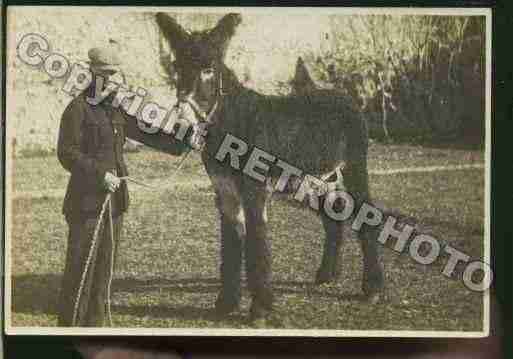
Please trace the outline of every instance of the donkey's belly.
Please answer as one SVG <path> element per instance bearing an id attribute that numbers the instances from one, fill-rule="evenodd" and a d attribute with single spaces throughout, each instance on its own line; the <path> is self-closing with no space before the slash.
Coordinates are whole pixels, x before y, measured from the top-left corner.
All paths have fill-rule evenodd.
<path id="1" fill-rule="evenodd" d="M 263 123 L 256 129 L 254 139 L 254 145 L 275 156 L 282 161 L 299 169 L 305 174 L 308 174 L 321 177 L 334 171 L 337 167 L 341 166 L 346 159 L 346 141 L 343 130 L 339 128 L 333 128 L 333 123 L 328 123 L 332 126 L 323 126 L 322 122 L 315 126 L 310 125 L 303 119 L 299 118 L 294 121 L 282 121 L 289 125 Z"/>

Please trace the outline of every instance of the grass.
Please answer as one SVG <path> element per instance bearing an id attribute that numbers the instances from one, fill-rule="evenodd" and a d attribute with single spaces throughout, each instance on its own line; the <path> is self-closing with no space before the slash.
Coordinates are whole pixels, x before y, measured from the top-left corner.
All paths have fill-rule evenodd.
<path id="1" fill-rule="evenodd" d="M 320 261 L 323 237 L 320 220 L 309 211 L 281 200 L 271 202 L 269 210 L 269 224 L 273 255 L 273 283 L 276 294 L 276 315 L 269 327 L 344 329 L 482 331 L 482 295 L 468 291 L 461 282 L 440 275 L 447 258 L 442 258 L 431 266 L 421 266 L 404 255 L 400 256 L 385 248 L 384 256 L 387 284 L 387 301 L 372 306 L 360 300 L 361 274 L 361 254 L 355 239 L 348 238 L 343 248 L 341 278 L 335 284 L 315 286 L 311 283 Z M 249 304 L 248 294 L 244 295 L 241 311 L 221 320 L 214 318 L 212 308 L 218 288 L 219 227 L 211 188 L 184 187 L 179 190 L 152 191 L 131 187 L 131 207 L 125 218 L 118 269 L 113 287 L 113 320 L 117 327 L 212 327 L 246 328 L 251 326 L 245 319 Z M 482 170 L 400 174 L 385 176 L 371 175 L 373 195 L 388 206 L 415 217 L 430 233 L 477 259 L 483 256 L 484 175 Z M 16 326 L 56 326 L 57 296 L 65 254 L 66 226 L 60 211 L 63 199 L 54 197 L 31 198 L 16 198 L 13 203 L 14 223 L 12 238 L 12 279 L 13 291 L 12 324 Z M 370 151 L 370 169 L 377 169 L 483 162 L 482 152 L 474 151 L 432 149 L 410 146 L 392 146 L 372 145 Z M 16 158 L 14 165 L 14 185 L 16 191 L 42 191 L 66 185 L 67 176 L 54 157 Z M 177 159 L 152 151 L 126 154 L 131 175 L 144 180 L 167 178 Z M 186 162 L 179 177 L 183 181 L 206 177 L 196 154 Z"/>

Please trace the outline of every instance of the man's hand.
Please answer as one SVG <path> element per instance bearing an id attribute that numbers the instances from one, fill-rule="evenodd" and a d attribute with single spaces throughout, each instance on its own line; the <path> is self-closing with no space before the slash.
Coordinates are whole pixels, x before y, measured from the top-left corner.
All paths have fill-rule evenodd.
<path id="1" fill-rule="evenodd" d="M 111 192 L 115 192 L 119 187 L 121 180 L 116 176 L 109 172 L 106 172 L 104 179 L 104 187 Z"/>

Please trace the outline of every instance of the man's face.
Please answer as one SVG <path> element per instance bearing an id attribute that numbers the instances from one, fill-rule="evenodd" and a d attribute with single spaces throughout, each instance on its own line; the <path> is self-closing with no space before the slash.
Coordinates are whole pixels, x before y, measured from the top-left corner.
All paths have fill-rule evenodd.
<path id="1" fill-rule="evenodd" d="M 118 66 L 109 65 L 107 66 L 91 66 L 91 71 L 95 77 L 102 76 L 105 82 L 110 80 L 120 84 L 122 84 L 125 82 L 125 78 L 121 70 Z"/>

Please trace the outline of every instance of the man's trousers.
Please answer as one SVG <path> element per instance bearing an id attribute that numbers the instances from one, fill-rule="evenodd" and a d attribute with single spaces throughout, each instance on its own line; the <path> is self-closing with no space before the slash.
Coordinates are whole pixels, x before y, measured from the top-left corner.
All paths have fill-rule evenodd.
<path id="1" fill-rule="evenodd" d="M 106 325 L 108 312 L 109 290 L 116 262 L 118 244 L 122 227 L 123 215 L 113 218 L 113 235 L 112 239 L 108 213 L 105 213 L 97 238 L 95 247 L 91 255 L 90 254 L 94 232 L 98 218 L 91 218 L 68 220 L 69 232 L 67 244 L 66 260 L 60 296 L 58 326 L 66 326 L 101 327 Z M 83 274 L 89 255 L 90 257 L 87 273 Z"/>

